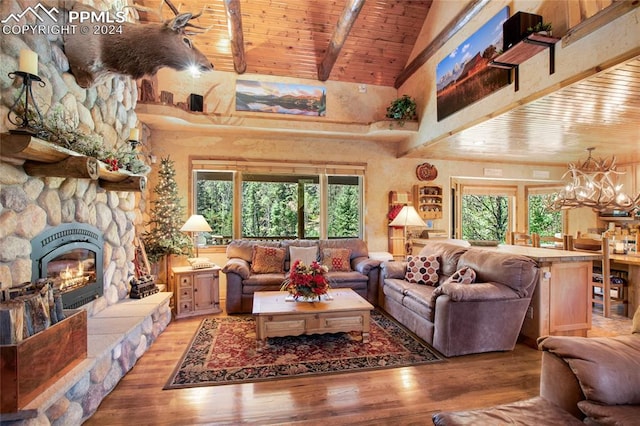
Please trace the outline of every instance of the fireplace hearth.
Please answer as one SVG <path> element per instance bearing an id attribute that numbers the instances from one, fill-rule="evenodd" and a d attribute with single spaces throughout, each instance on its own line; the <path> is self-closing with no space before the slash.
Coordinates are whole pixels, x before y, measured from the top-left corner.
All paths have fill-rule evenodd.
<path id="1" fill-rule="evenodd" d="M 90 225 L 81 223 L 69 223 L 45 230 L 31 241 L 32 249 L 32 281 L 42 278 L 53 279 L 55 288 L 59 288 L 62 294 L 63 308 L 68 309 L 75 309 L 94 300 L 103 295 L 103 237 L 99 230 Z"/>

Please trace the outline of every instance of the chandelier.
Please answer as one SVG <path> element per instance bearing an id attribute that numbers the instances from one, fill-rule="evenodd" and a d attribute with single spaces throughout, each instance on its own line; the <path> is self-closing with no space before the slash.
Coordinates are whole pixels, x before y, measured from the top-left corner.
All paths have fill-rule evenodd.
<path id="1" fill-rule="evenodd" d="M 588 151 L 588 158 L 580 164 L 569 163 L 567 172 L 563 175 L 563 179 L 569 175 L 570 180 L 562 190 L 548 199 L 547 208 L 554 211 L 581 207 L 588 207 L 597 212 L 611 211 L 615 210 L 629 212 L 637 208 L 640 203 L 640 193 L 633 199 L 622 191 L 622 184 L 616 184 L 616 175 L 625 174 L 616 170 L 616 159 L 614 155 L 610 160 L 602 159 L 597 160 L 592 157 L 592 151 L 596 148 L 590 147 Z"/>

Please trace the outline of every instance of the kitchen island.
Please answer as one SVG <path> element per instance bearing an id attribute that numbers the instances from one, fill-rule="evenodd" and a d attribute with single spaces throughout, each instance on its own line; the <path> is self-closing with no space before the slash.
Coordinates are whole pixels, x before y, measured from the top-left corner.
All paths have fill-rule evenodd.
<path id="1" fill-rule="evenodd" d="M 594 253 L 511 245 L 501 245 L 493 248 L 485 248 L 501 252 L 526 256 L 537 262 L 540 269 L 540 275 L 538 284 L 535 290 L 521 330 L 521 340 L 530 345 L 535 346 L 538 337 L 549 335 L 587 336 L 587 332 L 591 327 L 592 306 L 591 285 L 594 261 L 600 261 L 602 257 L 600 253 Z"/>

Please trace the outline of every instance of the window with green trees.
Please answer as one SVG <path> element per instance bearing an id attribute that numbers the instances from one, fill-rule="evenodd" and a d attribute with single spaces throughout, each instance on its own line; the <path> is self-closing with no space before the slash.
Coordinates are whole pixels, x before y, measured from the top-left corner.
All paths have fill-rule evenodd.
<path id="1" fill-rule="evenodd" d="M 563 233 L 562 220 L 562 211 L 548 211 L 546 208 L 546 198 L 549 196 L 545 194 L 529 194 L 528 199 L 528 223 L 529 233 L 535 233 L 541 236 L 552 236 Z"/>
<path id="2" fill-rule="evenodd" d="M 242 186 L 242 237 L 247 238 L 267 237 L 272 238 L 318 238 L 320 209 L 319 194 L 319 176 L 285 175 L 257 174 L 244 174 Z"/>
<path id="3" fill-rule="evenodd" d="M 360 179 L 358 176 L 328 176 L 328 238 L 335 238 L 359 237 L 361 233 L 361 213 L 362 209 L 361 202 L 362 201 Z"/>
<path id="4" fill-rule="evenodd" d="M 233 220 L 234 173 L 238 176 L 235 181 L 241 184 L 242 207 L 239 217 L 242 238 L 321 238 L 321 229 L 324 228 L 328 238 L 360 237 L 362 233 L 362 176 L 302 174 L 259 173 L 220 171 L 205 171 L 199 170 L 194 172 L 195 192 L 195 210 L 207 219 L 213 230 L 212 235 L 207 237 L 207 244 L 226 244 L 233 237 Z M 321 213 L 321 201 L 323 190 L 326 194 L 326 216 Z M 219 234 L 224 238 L 214 238 L 213 234 Z M 327 218 L 327 223 L 322 226 L 323 217 Z"/>
<path id="5" fill-rule="evenodd" d="M 206 240 L 206 245 L 215 245 L 224 244 L 232 237 L 233 215 L 233 172 L 200 171 L 196 173 L 195 186 L 195 209 L 196 213 L 204 216 L 212 229 L 212 233 L 202 233 Z M 215 238 L 215 236 L 221 236 L 224 238 Z"/>
<path id="6" fill-rule="evenodd" d="M 469 240 L 484 240 L 497 241 L 501 243 L 505 242 L 508 230 L 509 218 L 509 197 L 504 195 L 495 195 L 467 194 L 462 196 L 462 238 Z"/>

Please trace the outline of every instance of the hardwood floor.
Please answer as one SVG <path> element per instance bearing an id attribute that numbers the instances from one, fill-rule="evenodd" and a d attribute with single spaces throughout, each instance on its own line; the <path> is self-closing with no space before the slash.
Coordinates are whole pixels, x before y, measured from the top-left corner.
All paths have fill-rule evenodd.
<path id="1" fill-rule="evenodd" d="M 257 383 L 170 390 L 162 389 L 200 323 L 201 317 L 173 321 L 164 332 L 104 401 L 85 425 L 190 425 L 213 424 L 285 424 L 380 425 L 431 424 L 431 414 L 443 410 L 478 408 L 529 398 L 538 394 L 541 352 L 519 343 L 513 352 L 480 354 L 451 358 L 442 363 L 404 368 Z"/>

